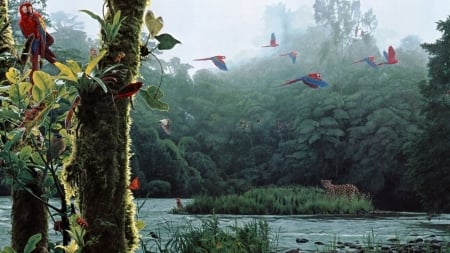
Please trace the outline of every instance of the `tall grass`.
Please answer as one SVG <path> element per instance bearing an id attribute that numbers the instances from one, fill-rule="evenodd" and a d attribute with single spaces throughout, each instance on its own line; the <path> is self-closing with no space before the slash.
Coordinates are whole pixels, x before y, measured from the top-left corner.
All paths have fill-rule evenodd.
<path id="1" fill-rule="evenodd" d="M 237 194 L 225 195 L 216 197 L 210 196 L 203 196 L 195 197 L 193 202 L 187 205 L 183 211 L 193 214 L 209 214 L 213 213 L 224 214 L 236 214 L 269 215 L 267 214 L 278 215 L 311 214 L 353 214 L 369 212 L 373 210 L 373 206 L 370 199 L 364 195 L 350 197 L 344 196 L 332 196 L 328 194 L 322 189 L 314 187 L 290 186 L 284 187 L 272 187 L 256 188 L 239 195 Z"/>
<path id="2" fill-rule="evenodd" d="M 184 228 L 168 225 L 162 229 L 168 230 L 170 240 L 163 242 L 159 240 L 151 240 L 146 242 L 142 242 L 142 252 L 174 252 L 183 253 L 202 252 L 206 253 L 213 252 L 217 253 L 221 252 L 226 253 L 230 252 L 249 253 L 262 253 L 275 252 L 277 245 L 277 238 L 271 239 L 269 235 L 270 231 L 269 227 L 266 221 L 260 220 L 254 220 L 240 226 L 236 224 L 226 229 L 220 227 L 216 215 L 202 221 L 201 226 L 195 226 L 190 222 Z"/>

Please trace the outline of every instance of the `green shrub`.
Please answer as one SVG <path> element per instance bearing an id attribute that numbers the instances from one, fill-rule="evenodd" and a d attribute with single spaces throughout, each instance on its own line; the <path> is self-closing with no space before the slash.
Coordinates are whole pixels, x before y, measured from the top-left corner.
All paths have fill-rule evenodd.
<path id="1" fill-rule="evenodd" d="M 213 213 L 228 214 L 240 214 L 265 215 L 269 214 L 276 215 L 320 214 L 354 214 L 368 212 L 374 209 L 369 197 L 362 195 L 350 197 L 344 196 L 331 196 L 322 189 L 314 187 L 290 186 L 284 187 L 268 187 L 252 189 L 240 195 L 235 194 L 225 195 L 214 197 L 205 196 L 195 197 L 193 202 L 184 207 L 186 212 L 194 214 L 209 214 Z"/>

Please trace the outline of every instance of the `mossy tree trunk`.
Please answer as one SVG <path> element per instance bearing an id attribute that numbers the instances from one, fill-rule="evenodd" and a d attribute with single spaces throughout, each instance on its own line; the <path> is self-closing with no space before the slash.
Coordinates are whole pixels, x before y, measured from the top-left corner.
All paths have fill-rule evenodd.
<path id="1" fill-rule="evenodd" d="M 81 103 L 78 109 L 79 126 L 75 152 L 72 163 L 66 168 L 68 175 L 75 173 L 79 196 L 81 214 L 88 224 L 87 231 L 87 239 L 95 239 L 95 242 L 85 249 L 86 253 L 113 252 L 121 253 L 128 252 L 134 252 L 138 244 L 138 232 L 134 224 L 135 208 L 131 192 L 127 188 L 130 178 L 129 160 L 130 156 L 130 99 L 114 99 L 113 93 L 136 78 L 140 62 L 139 47 L 139 38 L 145 9 L 148 1 L 144 0 L 108 0 L 108 8 L 107 21 L 111 21 L 113 14 L 120 10 L 122 17 L 126 17 L 114 42 L 104 46 L 108 51 L 108 55 L 102 63 L 101 67 L 116 64 L 116 56 L 123 52 L 126 56 L 121 60 L 123 73 L 116 75 L 117 82 L 109 82 L 108 86 L 111 92 L 105 93 L 100 89 L 87 93 L 81 93 Z"/>
<path id="2" fill-rule="evenodd" d="M 34 251 L 36 253 L 42 253 L 47 252 L 47 246 L 48 236 L 47 232 L 48 228 L 48 215 L 45 205 L 25 190 L 19 190 L 14 191 L 12 194 L 13 207 L 12 205 L 12 246 L 17 252 L 23 252 L 25 246 L 29 238 L 34 234 L 41 233 L 42 239 Z M 0 20 L 5 21 L 0 24 L 0 54 L 4 53 L 8 53 L 15 57 L 14 41 L 10 21 L 8 14 L 8 0 L 0 0 Z M 11 59 L 6 60 L 4 59 L 0 61 L 0 81 L 4 80 L 6 71 L 13 66 L 16 60 L 13 56 Z M 35 179 L 27 184 L 27 186 L 32 192 L 38 196 L 42 195 L 42 189 L 40 185 L 40 179 L 37 175 Z"/>
<path id="3" fill-rule="evenodd" d="M 0 54 L 6 53 L 15 54 L 14 42 L 11 25 L 9 24 L 8 5 L 8 0 L 0 0 L 0 20 L 3 20 L 4 22 L 0 24 Z M 5 79 L 5 74 L 9 67 L 10 67 L 7 61 L 0 60 L 0 81 Z"/>

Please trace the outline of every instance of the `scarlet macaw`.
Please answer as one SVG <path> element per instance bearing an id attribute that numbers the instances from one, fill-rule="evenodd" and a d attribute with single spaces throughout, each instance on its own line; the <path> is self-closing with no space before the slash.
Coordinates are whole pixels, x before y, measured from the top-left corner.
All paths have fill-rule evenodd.
<path id="1" fill-rule="evenodd" d="M 373 56 L 369 56 L 367 57 L 362 59 L 354 62 L 353 61 L 353 65 L 354 63 L 365 62 L 370 66 L 373 68 L 377 69 L 378 67 L 378 66 L 375 62 L 375 57 Z"/>
<path id="2" fill-rule="evenodd" d="M 296 82 L 301 81 L 306 85 L 311 88 L 315 89 L 321 87 L 319 88 L 327 87 L 328 85 L 326 82 L 321 79 L 321 77 L 320 73 L 308 73 L 310 74 L 291 80 L 286 82 L 280 85 L 282 86 L 286 86 L 292 84 Z"/>
<path id="3" fill-rule="evenodd" d="M 23 35 L 27 40 L 31 36 L 35 36 L 31 46 L 31 57 L 32 71 L 39 70 L 39 56 L 44 58 L 51 63 L 54 63 L 56 60 L 56 56 L 49 48 L 54 42 L 54 38 L 48 33 L 46 31 L 45 23 L 42 17 L 38 12 L 34 10 L 30 2 L 23 2 L 19 7 L 20 18 L 19 21 L 19 25 Z M 29 75 L 32 76 L 32 73 Z"/>
<path id="4" fill-rule="evenodd" d="M 391 46 L 389 46 L 388 51 L 389 52 L 383 51 L 384 56 L 386 60 L 386 62 L 379 63 L 378 65 L 387 64 L 394 64 L 398 63 L 398 59 L 396 57 L 396 53 L 393 47 Z"/>
<path id="5" fill-rule="evenodd" d="M 293 51 L 288 53 L 279 55 L 282 56 L 289 56 L 291 59 L 293 64 L 295 64 L 296 60 L 298 54 L 297 51 Z"/>
<path id="6" fill-rule="evenodd" d="M 198 61 L 211 60 L 215 65 L 216 66 L 220 69 L 226 71 L 228 70 L 224 60 L 227 57 L 223 56 L 219 55 L 220 56 L 215 56 L 207 58 L 194 59 L 194 61 Z"/>
<path id="7" fill-rule="evenodd" d="M 264 47 L 276 47 L 280 45 L 276 42 L 276 38 L 274 33 L 271 34 L 270 44 L 265 46 L 261 46 Z"/>

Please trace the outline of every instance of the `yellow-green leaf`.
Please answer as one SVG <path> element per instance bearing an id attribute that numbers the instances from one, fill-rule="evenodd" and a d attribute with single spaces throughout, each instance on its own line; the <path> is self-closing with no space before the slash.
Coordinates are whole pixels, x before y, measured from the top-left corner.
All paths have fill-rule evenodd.
<path id="1" fill-rule="evenodd" d="M 54 65 L 60 70 L 60 74 L 63 79 L 69 80 L 75 82 L 79 81 L 78 80 L 77 77 L 73 71 L 72 71 L 70 67 L 59 62 L 55 62 Z"/>
<path id="2" fill-rule="evenodd" d="M 40 89 L 38 86 L 34 85 L 33 84 L 32 92 L 32 96 L 33 100 L 39 103 L 44 100 L 46 95 L 45 91 Z"/>
<path id="3" fill-rule="evenodd" d="M 10 67 L 7 73 L 6 71 L 6 76 L 9 82 L 12 83 L 18 83 L 20 79 L 20 74 L 19 70 L 16 69 L 11 67 L 11 69 Z"/>
<path id="4" fill-rule="evenodd" d="M 93 71 L 96 66 L 105 55 L 106 55 L 107 51 L 108 50 L 102 50 L 98 55 L 91 60 L 90 61 L 87 66 L 85 70 L 85 73 L 88 75 L 90 75 L 92 71 Z"/>
<path id="5" fill-rule="evenodd" d="M 55 84 L 52 78 L 48 73 L 41 71 L 35 71 L 34 70 L 33 75 L 34 86 L 37 86 L 42 90 L 49 93 L 50 92 L 55 88 Z"/>
<path id="6" fill-rule="evenodd" d="M 75 61 L 73 60 L 67 60 L 66 63 L 67 66 L 71 69 L 74 74 L 78 74 L 78 73 L 82 72 L 80 65 Z"/>
<path id="7" fill-rule="evenodd" d="M 29 82 L 20 82 L 18 88 L 19 86 L 19 95 L 22 97 L 26 95 L 31 89 L 32 88 L 32 84 Z"/>
<path id="8" fill-rule="evenodd" d="M 155 37 L 160 32 L 164 25 L 162 17 L 160 17 L 156 18 L 154 14 L 151 10 L 148 10 L 145 15 L 145 23 L 149 32 L 152 37 Z"/>

